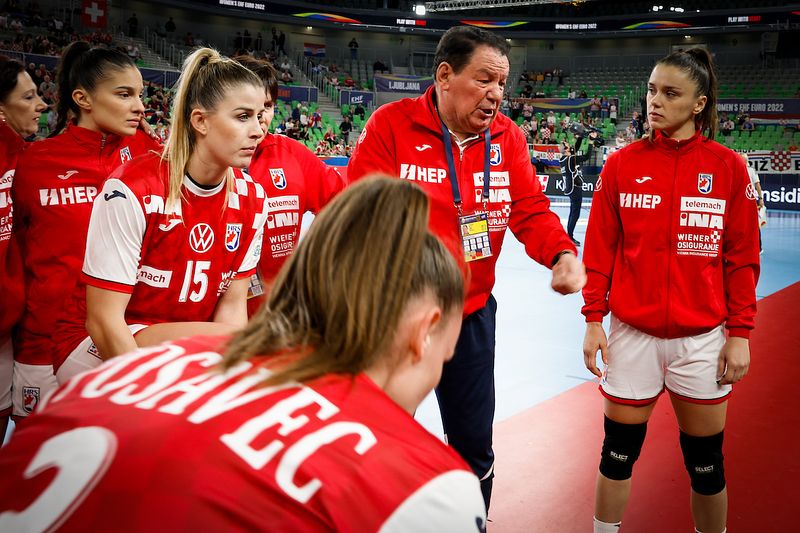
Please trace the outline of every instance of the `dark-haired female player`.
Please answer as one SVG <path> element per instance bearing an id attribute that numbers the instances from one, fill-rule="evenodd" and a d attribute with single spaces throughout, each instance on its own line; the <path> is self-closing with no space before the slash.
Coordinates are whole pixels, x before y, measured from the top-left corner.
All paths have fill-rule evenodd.
<path id="1" fill-rule="evenodd" d="M 583 351 L 587 368 L 602 379 L 600 388 L 605 398 L 605 436 L 596 488 L 595 533 L 618 530 L 631 489 L 632 468 L 644 441 L 647 422 L 659 395 L 667 389 L 678 420 L 682 453 L 691 483 L 691 507 L 697 532 L 716 533 L 726 530 L 727 498 L 722 449 L 727 403 L 732 385 L 747 375 L 750 359 L 748 339 L 756 311 L 755 287 L 759 272 L 758 227 L 754 196 L 744 162 L 736 153 L 713 141 L 716 128 L 716 78 L 711 57 L 704 49 L 673 53 L 657 62 L 648 81 L 647 108 L 652 135 L 613 154 L 603 169 L 591 211 L 584 258 L 588 274 L 583 311 L 587 324 Z M 612 317 L 608 341 L 601 320 L 610 310 Z M 606 366 L 602 375 L 595 362 L 598 349 Z"/>

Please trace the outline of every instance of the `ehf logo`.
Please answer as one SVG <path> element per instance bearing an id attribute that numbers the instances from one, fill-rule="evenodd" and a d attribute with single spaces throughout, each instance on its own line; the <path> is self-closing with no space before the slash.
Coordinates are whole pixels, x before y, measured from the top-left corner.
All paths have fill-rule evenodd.
<path id="1" fill-rule="evenodd" d="M 270 169 L 270 174 L 274 185 L 277 189 L 282 190 L 286 188 L 287 184 L 284 171 L 281 167 L 277 169 Z"/>
<path id="2" fill-rule="evenodd" d="M 22 391 L 23 397 L 23 407 L 26 413 L 32 413 L 37 406 L 40 400 L 40 387 L 34 387 L 24 386 Z"/>
<path id="3" fill-rule="evenodd" d="M 700 173 L 698 176 L 698 191 L 703 194 L 708 194 L 711 192 L 713 183 L 713 175 Z"/>
<path id="4" fill-rule="evenodd" d="M 189 244 L 194 251 L 198 253 L 204 253 L 210 250 L 214 240 L 214 234 L 212 229 L 207 223 L 197 223 L 191 230 L 189 236 Z"/>
<path id="5" fill-rule="evenodd" d="M 242 224 L 238 224 L 228 223 L 226 228 L 225 241 L 225 246 L 228 251 L 232 252 L 238 249 L 240 243 L 240 239 L 242 230 Z"/>
<path id="6" fill-rule="evenodd" d="M 120 150 L 120 154 L 121 162 L 123 164 L 132 159 L 132 155 L 128 146 L 126 146 Z"/>
<path id="7" fill-rule="evenodd" d="M 493 166 L 497 166 L 501 164 L 502 160 L 502 155 L 500 145 L 499 143 L 492 143 L 490 147 L 490 164 Z"/>

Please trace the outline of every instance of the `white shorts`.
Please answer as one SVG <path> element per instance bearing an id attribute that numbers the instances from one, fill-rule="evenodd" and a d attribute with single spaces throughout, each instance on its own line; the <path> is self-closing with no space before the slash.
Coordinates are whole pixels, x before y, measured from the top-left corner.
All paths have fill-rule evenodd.
<path id="1" fill-rule="evenodd" d="M 13 371 L 12 396 L 14 417 L 25 417 L 31 414 L 46 396 L 53 392 L 58 386 L 52 365 L 37 365 L 25 364 L 14 360 Z"/>
<path id="2" fill-rule="evenodd" d="M 14 366 L 12 344 L 10 336 L 4 340 L 0 340 L 0 416 L 4 416 L 10 414 L 12 405 L 12 396 L 13 364 Z M 0 436 L 1 441 L 3 436 Z"/>
<path id="3" fill-rule="evenodd" d="M 604 396 L 613 402 L 631 405 L 646 405 L 655 401 L 665 388 L 676 397 L 695 403 L 720 403 L 728 398 L 732 389 L 731 385 L 717 385 L 717 371 L 719 356 L 726 341 L 724 329 L 721 325 L 708 332 L 696 336 L 668 339 L 653 337 L 622 322 L 612 316 L 608 344 L 608 364 L 601 380 L 600 389 Z"/>
<path id="4" fill-rule="evenodd" d="M 104 361 L 99 355 L 98 351 L 90 336 L 87 336 L 68 356 L 61 365 L 56 372 L 57 381 L 59 385 L 63 384 L 71 378 L 81 373 L 95 368 L 101 365 Z M 133 335 L 148 327 L 148 325 L 138 324 L 127 325 Z"/>

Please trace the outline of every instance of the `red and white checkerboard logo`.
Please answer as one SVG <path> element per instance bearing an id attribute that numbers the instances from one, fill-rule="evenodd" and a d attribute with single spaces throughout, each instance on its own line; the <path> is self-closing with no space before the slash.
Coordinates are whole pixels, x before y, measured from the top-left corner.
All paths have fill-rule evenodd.
<path id="1" fill-rule="evenodd" d="M 771 154 L 771 170 L 775 172 L 784 172 L 790 170 L 791 166 L 791 156 L 790 152 L 786 151 L 772 151 Z"/>

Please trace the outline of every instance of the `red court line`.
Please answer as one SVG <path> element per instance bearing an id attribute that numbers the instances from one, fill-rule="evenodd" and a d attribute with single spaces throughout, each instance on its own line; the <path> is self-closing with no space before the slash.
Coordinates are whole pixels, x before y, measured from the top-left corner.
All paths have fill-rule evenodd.
<path id="1" fill-rule="evenodd" d="M 743 382 L 737 385 L 730 401 L 724 449 L 730 502 L 728 529 L 731 533 L 796 531 L 800 497 L 800 415 L 796 391 L 800 368 L 800 282 L 760 300 L 757 327 L 751 338 L 751 371 Z M 602 439 L 602 398 L 595 383 L 586 383 L 495 425 L 496 474 L 490 520 L 490 533 L 521 532 L 553 532 L 566 533 L 591 531 L 594 485 Z M 661 398 L 653 414 L 641 458 L 636 464 L 634 486 L 621 531 L 662 533 L 693 530 L 688 501 L 688 476 L 684 469 L 678 442 L 678 428 L 667 398 Z"/>

